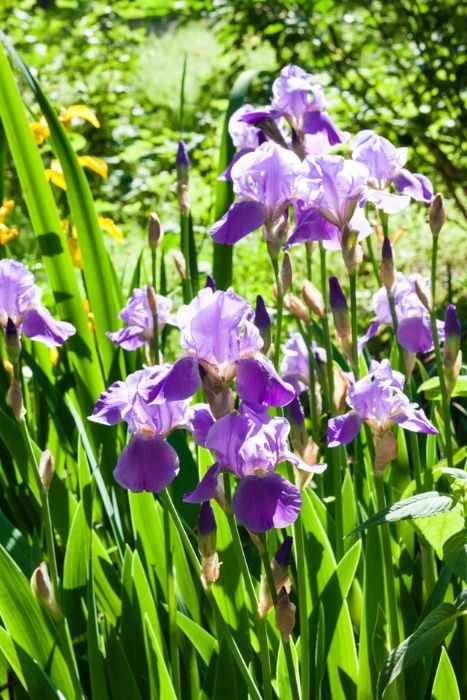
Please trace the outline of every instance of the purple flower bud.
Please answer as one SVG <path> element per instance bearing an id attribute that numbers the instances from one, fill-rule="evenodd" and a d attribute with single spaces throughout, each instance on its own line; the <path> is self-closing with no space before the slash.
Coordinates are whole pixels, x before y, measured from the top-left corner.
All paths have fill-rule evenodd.
<path id="1" fill-rule="evenodd" d="M 461 337 L 461 328 L 459 320 L 457 315 L 456 306 L 452 304 L 449 304 L 446 309 L 445 318 L 445 331 L 446 339 L 454 335 Z"/>
<path id="2" fill-rule="evenodd" d="M 293 431 L 294 427 L 301 428 L 304 426 L 305 418 L 302 406 L 297 396 L 284 408 L 285 415 L 287 419 L 291 425 Z"/>
<path id="3" fill-rule="evenodd" d="M 443 348 L 443 353 L 446 385 L 449 395 L 451 394 L 460 372 L 461 362 L 460 344 L 461 332 L 461 327 L 458 318 L 455 305 L 449 304 L 446 310 L 444 331 L 445 329 L 445 340 Z"/>
<path id="4" fill-rule="evenodd" d="M 394 258 L 391 243 L 389 237 L 385 236 L 383 241 L 381 265 L 380 264 L 381 278 L 382 282 L 388 293 L 390 293 L 396 281 Z"/>
<path id="5" fill-rule="evenodd" d="M 184 141 L 180 139 L 178 147 L 176 158 L 176 165 L 177 171 L 187 172 L 190 165 L 190 161 L 186 145 Z"/>
<path id="6" fill-rule="evenodd" d="M 214 513 L 209 501 L 208 501 L 201 504 L 201 507 L 198 520 L 198 531 L 201 537 L 206 537 L 217 530 L 217 527 L 215 518 Z"/>
<path id="7" fill-rule="evenodd" d="M 213 277 L 209 274 L 206 275 L 206 280 L 205 287 L 210 289 L 214 292 L 217 290 L 216 283 Z"/>
<path id="8" fill-rule="evenodd" d="M 254 323 L 260 332 L 264 332 L 271 327 L 271 320 L 266 308 L 264 300 L 261 295 L 257 295 L 256 302 L 255 312 Z"/>
<path id="9" fill-rule="evenodd" d="M 338 280 L 335 276 L 329 276 L 330 304 L 332 312 L 337 333 L 341 338 L 345 338 L 351 334 L 350 322 L 349 317 L 347 301 Z"/>
<path id="10" fill-rule="evenodd" d="M 291 550 L 293 542 L 293 538 L 291 536 L 287 536 L 284 541 L 277 550 L 274 556 L 274 560 L 279 566 L 284 568 L 288 568 L 290 564 Z"/>

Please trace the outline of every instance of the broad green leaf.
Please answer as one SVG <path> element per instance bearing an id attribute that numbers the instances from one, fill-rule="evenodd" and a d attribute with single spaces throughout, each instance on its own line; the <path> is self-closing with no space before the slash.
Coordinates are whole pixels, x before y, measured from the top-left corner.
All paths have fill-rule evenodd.
<path id="1" fill-rule="evenodd" d="M 74 515 L 69 532 L 64 562 L 63 585 L 64 589 L 73 589 L 86 586 L 89 575 L 89 565 L 91 550 L 91 531 L 85 515 L 83 501 L 80 501 Z"/>
<path id="2" fill-rule="evenodd" d="M 146 635 L 147 639 L 146 646 L 148 653 L 149 668 L 151 689 L 151 697 L 167 698 L 169 700 L 177 700 L 177 698 L 161 649 L 157 636 L 152 626 L 147 613 L 144 613 L 144 619 Z"/>
<path id="3" fill-rule="evenodd" d="M 461 696 L 459 690 L 455 673 L 444 645 L 441 650 L 441 653 L 433 685 L 431 700 L 461 700 Z"/>
<path id="4" fill-rule="evenodd" d="M 287 698 L 291 697 L 289 672 L 284 651 L 284 644 L 281 642 L 277 659 L 276 679 L 277 681 L 277 693 L 279 698 Z M 290 637 L 289 644 L 291 651 L 294 668 L 297 676 L 298 674 L 298 655 L 294 643 Z M 297 686 L 300 687 L 299 681 L 297 677 Z"/>
<path id="5" fill-rule="evenodd" d="M 443 552 L 446 563 L 450 568 L 466 582 L 467 582 L 467 529 L 463 529 L 451 536 L 443 545 Z"/>
<path id="6" fill-rule="evenodd" d="M 181 629 L 199 653 L 205 664 L 209 665 L 213 653 L 219 653 L 218 641 L 208 632 L 195 622 L 179 611 L 177 611 L 176 619 L 178 627 Z"/>
<path id="7" fill-rule="evenodd" d="M 407 671 L 419 660 L 437 649 L 451 629 L 457 618 L 465 614 L 450 603 L 443 603 L 430 613 L 422 622 L 415 632 L 391 652 L 379 675 L 377 687 L 377 699 L 382 698 L 385 690 L 401 673 Z"/>
<path id="8" fill-rule="evenodd" d="M 437 555 L 441 560 L 443 557 L 443 547 L 446 541 L 453 535 L 463 529 L 464 525 L 464 518 L 462 506 L 458 504 L 453 508 L 443 513 L 436 514 L 436 517 L 420 518 L 413 524 L 416 530 L 420 532 L 430 545 L 435 549 Z"/>
<path id="9" fill-rule="evenodd" d="M 427 399 L 432 400 L 439 400 L 441 396 L 440 382 L 439 377 L 432 377 L 420 385 L 418 389 L 418 393 L 424 392 Z M 467 397 L 467 375 L 459 376 L 453 388 L 451 396 L 454 397 Z"/>
<path id="10" fill-rule="evenodd" d="M 107 666 L 111 690 L 110 695 L 113 700 L 143 700 L 135 680 L 132 667 L 127 658 L 121 643 L 116 634 L 116 632 L 112 632 L 109 638 L 107 660 Z M 142 647 L 139 652 L 142 653 L 143 649 Z"/>
<path id="11" fill-rule="evenodd" d="M 56 631 L 36 600 L 32 592 L 28 581 L 3 547 L 0 546 L 0 609 L 3 622 L 13 641 L 17 644 L 30 656 L 36 661 L 42 670 L 47 672 L 53 682 L 66 698 L 75 698 L 76 694 L 70 671 L 64 657 Z"/>
<path id="12" fill-rule="evenodd" d="M 421 518 L 431 516 L 448 511 L 456 506 L 456 501 L 449 495 L 433 491 L 416 495 L 387 507 L 372 516 L 354 530 L 350 534 L 364 530 L 370 527 L 374 527 L 384 523 L 395 522 L 402 520 Z"/>
<path id="13" fill-rule="evenodd" d="M 91 558 L 87 591 L 87 646 L 89 669 L 89 673 L 91 688 L 91 696 L 100 700 L 106 700 L 109 696 L 107 680 L 105 670 L 105 661 L 99 634 L 99 628 L 94 587 L 94 576 Z"/>
<path id="14" fill-rule="evenodd" d="M 5 629 L 0 626 L 0 650 L 4 655 L 8 663 L 31 698 L 41 698 L 41 700 L 57 700 L 64 697 L 58 691 L 47 674 L 29 654 L 9 636 Z M 0 678 L 0 683 L 4 680 Z"/>
<path id="15" fill-rule="evenodd" d="M 91 333 L 89 329 L 87 316 L 84 309 L 67 245 L 50 187 L 45 177 L 43 165 L 26 116 L 25 109 L 14 80 L 10 66 L 0 42 L 0 74 L 2 78 L 2 88 L 0 92 L 0 115 L 24 195 L 33 228 L 38 239 L 43 261 L 52 289 L 60 317 L 73 323 L 78 333 L 67 341 L 67 350 L 71 355 L 81 390 L 84 411 L 88 413 L 92 410 L 96 395 L 104 389 L 103 379 L 99 369 L 99 360 Z"/>

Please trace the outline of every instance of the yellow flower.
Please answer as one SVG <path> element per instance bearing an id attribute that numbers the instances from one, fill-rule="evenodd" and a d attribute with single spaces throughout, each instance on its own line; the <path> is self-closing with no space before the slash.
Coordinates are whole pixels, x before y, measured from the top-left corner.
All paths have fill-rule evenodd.
<path id="1" fill-rule="evenodd" d="M 9 228 L 4 224 L 0 222 L 0 245 L 4 245 L 15 239 L 19 234 L 18 230 L 13 228 Z"/>
<path id="2" fill-rule="evenodd" d="M 3 223 L 6 216 L 12 212 L 15 206 L 15 205 L 13 200 L 9 200 L 5 202 L 4 202 L 2 206 L 0 208 L 0 223 Z"/>
<path id="3" fill-rule="evenodd" d="M 94 112 L 88 107 L 82 104 L 78 104 L 76 105 L 72 105 L 67 108 L 63 109 L 60 115 L 60 119 L 66 128 L 71 128 L 72 120 L 75 118 L 81 119 L 87 121 L 92 124 L 95 128 L 99 128 L 100 124 Z"/>
<path id="4" fill-rule="evenodd" d="M 50 134 L 50 130 L 48 126 L 47 122 L 44 117 L 41 117 L 40 121 L 35 121 L 30 124 L 31 129 L 37 145 L 42 145 L 47 138 L 48 138 Z"/>
<path id="5" fill-rule="evenodd" d="M 50 358 L 53 365 L 55 366 L 58 364 L 59 360 L 59 352 L 57 348 L 58 347 L 54 347 L 50 348 Z"/>
<path id="6" fill-rule="evenodd" d="M 108 173 L 108 166 L 102 159 L 92 156 L 88 156 L 78 156 L 78 161 L 82 167 L 87 167 L 95 172 L 103 178 L 106 178 Z M 50 168 L 45 169 L 45 173 L 46 179 L 62 189 L 66 191 L 66 185 L 65 180 L 60 162 L 57 160 L 52 160 Z"/>
<path id="7" fill-rule="evenodd" d="M 86 297 L 82 302 L 88 318 L 88 326 L 91 331 L 91 332 L 95 332 L 95 328 L 94 315 L 91 310 L 89 301 Z"/>
<path id="8" fill-rule="evenodd" d="M 121 244 L 124 238 L 123 233 L 119 227 L 115 223 L 111 218 L 107 217 L 98 216 L 98 220 L 100 228 L 114 238 L 117 242 Z"/>

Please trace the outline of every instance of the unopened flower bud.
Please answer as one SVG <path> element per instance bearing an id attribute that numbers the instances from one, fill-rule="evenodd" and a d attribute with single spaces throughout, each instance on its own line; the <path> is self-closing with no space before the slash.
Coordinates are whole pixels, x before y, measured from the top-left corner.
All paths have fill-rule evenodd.
<path id="1" fill-rule="evenodd" d="M 398 450 L 397 442 L 392 432 L 389 430 L 381 436 L 376 433 L 375 436 L 375 472 L 378 474 L 383 472 L 386 467 L 394 460 L 397 458 Z"/>
<path id="2" fill-rule="evenodd" d="M 271 344 L 271 319 L 265 305 L 263 297 L 261 295 L 257 295 L 256 301 L 254 323 L 258 329 L 263 340 L 263 346 L 262 351 L 266 354 Z"/>
<path id="3" fill-rule="evenodd" d="M 161 223 L 159 217 L 154 211 L 150 216 L 148 222 L 148 244 L 151 249 L 155 250 L 159 246 L 162 241 L 164 235 Z"/>
<path id="4" fill-rule="evenodd" d="M 186 279 L 186 264 L 185 259 L 181 251 L 173 250 L 173 257 L 176 268 L 180 275 L 182 279 Z"/>
<path id="5" fill-rule="evenodd" d="M 24 406 L 21 388 L 18 382 L 15 379 L 8 389 L 7 400 L 17 421 L 23 421 L 26 414 L 26 411 Z"/>
<path id="6" fill-rule="evenodd" d="M 287 643 L 295 624 L 295 618 L 296 606 L 290 602 L 286 588 L 284 587 L 279 591 L 276 608 L 276 626 L 280 632 L 283 642 Z"/>
<path id="7" fill-rule="evenodd" d="M 286 251 L 283 257 L 280 275 L 281 282 L 283 293 L 286 293 L 292 284 L 293 274 L 292 264 L 290 256 Z"/>
<path id="8" fill-rule="evenodd" d="M 279 145 L 287 149 L 288 145 L 285 140 L 274 119 L 270 117 L 266 116 L 254 122 L 254 126 L 262 132 L 266 136 L 277 143 Z"/>
<path id="9" fill-rule="evenodd" d="M 271 562 L 271 571 L 275 586 L 276 592 L 280 592 L 282 588 L 288 592 L 291 590 L 291 580 L 289 574 L 289 569 L 293 537 L 287 536 L 284 541 L 277 550 Z M 266 576 L 262 577 L 261 581 L 258 611 L 261 617 L 265 616 L 271 608 L 273 604 Z"/>
<path id="10" fill-rule="evenodd" d="M 59 610 L 49 575 L 46 563 L 42 562 L 33 572 L 30 582 L 31 588 L 34 594 L 41 604 L 51 612 L 54 616 L 58 615 Z"/>
<path id="11" fill-rule="evenodd" d="M 323 298 L 321 293 L 309 280 L 305 280 L 302 287 L 302 296 L 305 302 L 312 312 L 316 313 L 320 318 L 324 315 L 324 305 Z"/>
<path id="12" fill-rule="evenodd" d="M 460 350 L 461 328 L 457 314 L 456 307 L 450 303 L 446 308 L 445 319 L 445 339 L 443 347 L 443 360 L 445 372 L 445 381 L 449 396 L 451 394 L 460 372 L 462 358 Z"/>
<path id="13" fill-rule="evenodd" d="M 206 275 L 206 280 L 205 287 L 211 289 L 214 293 L 217 289 L 216 284 L 214 278 L 209 274 Z"/>
<path id="14" fill-rule="evenodd" d="M 309 312 L 307 308 L 304 304 L 298 297 L 293 294 L 286 294 L 283 300 L 284 308 L 291 314 L 297 318 L 301 320 L 306 324 L 309 324 L 310 320 Z"/>
<path id="15" fill-rule="evenodd" d="M 46 449 L 42 454 L 40 459 L 39 466 L 39 473 L 42 486 L 44 493 L 48 493 L 53 476 L 55 467 L 55 461 L 53 456 L 50 450 Z"/>
<path id="16" fill-rule="evenodd" d="M 180 209 L 184 216 L 188 216 L 190 209 L 189 184 L 189 169 L 190 161 L 184 141 L 180 139 L 176 159 L 177 185 L 177 193 Z"/>
<path id="17" fill-rule="evenodd" d="M 221 565 L 216 550 L 216 544 L 217 526 L 213 510 L 209 502 L 205 502 L 201 506 L 198 522 L 198 546 L 201 556 L 201 563 L 202 567 L 201 578 L 204 587 L 207 588 L 219 578 Z"/>
<path id="18" fill-rule="evenodd" d="M 351 327 L 348 309 L 347 301 L 342 289 L 337 278 L 334 276 L 329 276 L 330 304 L 334 320 L 335 327 L 337 334 L 340 338 L 348 337 L 351 333 Z"/>
<path id="19" fill-rule="evenodd" d="M 356 269 L 363 259 L 363 251 L 361 246 L 358 241 L 358 232 L 351 229 L 351 228 L 347 223 L 342 230 L 342 251 L 344 262 L 350 274 L 356 274 Z"/>
<path id="20" fill-rule="evenodd" d="M 382 248 L 382 256 L 380 266 L 381 281 L 387 292 L 390 294 L 396 281 L 396 272 L 391 242 L 388 236 L 385 235 Z"/>
<path id="21" fill-rule="evenodd" d="M 284 414 L 290 425 L 292 443 L 295 450 L 301 454 L 301 452 L 305 447 L 308 437 L 305 424 L 305 415 L 298 396 L 295 396 L 293 400 L 288 405 L 284 407 Z"/>
<path id="22" fill-rule="evenodd" d="M 19 333 L 16 325 L 10 317 L 8 317 L 5 330 L 5 342 L 8 358 L 14 366 L 17 364 L 21 351 L 21 343 Z"/>
<path id="23" fill-rule="evenodd" d="M 432 307 L 432 299 L 430 290 L 427 285 L 425 281 L 421 276 L 417 276 L 415 280 L 415 290 L 418 297 L 421 302 L 426 309 L 430 311 Z"/>
<path id="24" fill-rule="evenodd" d="M 157 312 L 157 297 L 154 289 L 151 285 L 147 285 L 146 291 L 146 295 L 149 308 L 151 310 L 152 314 L 156 314 Z"/>
<path id="25" fill-rule="evenodd" d="M 437 192 L 431 203 L 429 211 L 429 222 L 433 237 L 434 236 L 438 236 L 444 225 L 446 220 L 446 211 L 443 198 L 441 194 Z"/>

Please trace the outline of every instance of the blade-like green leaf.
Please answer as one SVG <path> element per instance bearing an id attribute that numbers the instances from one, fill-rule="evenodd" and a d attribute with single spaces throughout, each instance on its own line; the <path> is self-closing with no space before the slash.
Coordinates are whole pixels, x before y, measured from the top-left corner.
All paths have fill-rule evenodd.
<path id="1" fill-rule="evenodd" d="M 431 700 L 445 700 L 449 697 L 449 700 L 461 700 L 461 696 L 459 690 L 455 673 L 445 648 L 442 646 L 440 658 L 433 685 Z"/>
<path id="2" fill-rule="evenodd" d="M 58 691 L 49 677 L 45 672 L 36 662 L 19 644 L 15 643 L 4 629 L 0 626 L 0 650 L 4 655 L 19 680 L 31 698 L 40 698 L 44 700 L 58 700 L 63 697 Z"/>
<path id="3" fill-rule="evenodd" d="M 436 401 L 441 398 L 440 382 L 439 377 L 432 377 L 420 385 L 418 389 L 418 393 L 424 392 L 427 399 Z M 451 395 L 453 397 L 467 397 L 467 375 L 461 375 L 457 380 L 453 388 Z"/>
<path id="4" fill-rule="evenodd" d="M 443 552 L 446 563 L 450 568 L 466 582 L 467 582 L 467 529 L 463 529 L 450 537 L 443 545 Z"/>
<path id="5" fill-rule="evenodd" d="M 456 506 L 456 501 L 449 495 L 433 491 L 416 495 L 387 507 L 372 516 L 358 527 L 353 530 L 351 534 L 357 532 L 389 522 L 395 522 L 403 520 L 421 518 L 431 516 L 448 511 Z"/>
<path id="6" fill-rule="evenodd" d="M 218 653 L 218 642 L 211 634 L 201 627 L 195 622 L 179 611 L 177 611 L 177 625 L 184 633 L 196 649 L 206 665 L 209 665 L 213 653 Z"/>

